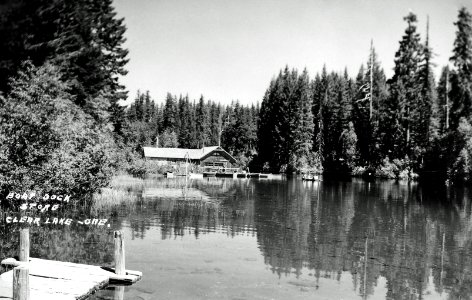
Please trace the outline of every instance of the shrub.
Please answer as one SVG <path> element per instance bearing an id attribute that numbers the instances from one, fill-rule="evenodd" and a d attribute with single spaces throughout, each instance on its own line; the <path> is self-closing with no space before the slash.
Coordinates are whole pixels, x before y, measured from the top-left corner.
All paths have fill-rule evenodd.
<path id="1" fill-rule="evenodd" d="M 414 172 L 409 159 L 407 157 L 404 159 L 395 159 L 391 162 L 387 156 L 382 162 L 382 165 L 376 169 L 376 176 L 384 178 L 396 179 L 413 180 L 418 178 L 418 174 Z"/>
<path id="2" fill-rule="evenodd" d="M 147 173 L 146 162 L 144 159 L 140 158 L 136 158 L 129 162 L 125 170 L 129 174 L 133 176 L 143 178 L 145 177 Z"/>
<path id="3" fill-rule="evenodd" d="M 365 171 L 366 173 L 367 168 L 362 166 L 356 166 L 352 171 L 352 175 L 356 176 L 360 176 L 364 175 Z"/>
<path id="4" fill-rule="evenodd" d="M 450 178 L 457 180 L 463 180 L 468 181 L 472 180 L 472 125 L 464 118 L 460 118 L 459 124 L 455 138 L 453 153 L 457 153 L 457 155 L 452 161 L 452 163 L 448 169 L 448 174 Z"/>
<path id="5" fill-rule="evenodd" d="M 113 171 L 115 145 L 110 128 L 100 123 L 86 113 L 72 101 L 74 97 L 67 92 L 68 86 L 60 80 L 60 74 L 55 67 L 48 65 L 35 69 L 31 64 L 26 64 L 24 71 L 20 72 L 18 77 L 12 80 L 10 92 L 0 107 L 0 118 L 2 122 L 0 129 L 0 188 L 4 191 L 8 189 L 24 190 L 64 192 L 74 194 L 90 194 L 107 184 Z"/>

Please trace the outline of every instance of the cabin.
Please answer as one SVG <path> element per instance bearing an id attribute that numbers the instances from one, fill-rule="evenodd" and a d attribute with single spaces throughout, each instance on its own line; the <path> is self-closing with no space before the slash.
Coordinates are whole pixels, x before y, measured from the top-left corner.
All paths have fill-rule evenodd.
<path id="1" fill-rule="evenodd" d="M 204 147 L 200 149 L 170 148 L 147 147 L 143 147 L 144 151 L 144 156 L 146 160 L 155 161 L 159 164 L 169 164 L 180 165 L 187 162 L 192 163 L 201 167 L 224 168 L 231 168 L 236 164 L 236 160 L 220 146 L 213 146 L 211 147 Z"/>

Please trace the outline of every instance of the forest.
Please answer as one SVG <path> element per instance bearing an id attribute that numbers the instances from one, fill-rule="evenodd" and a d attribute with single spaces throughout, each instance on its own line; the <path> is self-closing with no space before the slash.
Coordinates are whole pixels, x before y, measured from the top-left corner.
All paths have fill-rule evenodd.
<path id="1" fill-rule="evenodd" d="M 203 95 L 198 101 L 179 96 L 167 95 L 165 103 L 155 104 L 148 92 L 138 94 L 126 113 L 129 126 L 127 145 L 134 145 L 136 150 L 145 145 L 155 145 L 158 137 L 160 147 L 184 147 L 193 148 L 219 144 L 236 157 L 241 167 L 249 167 L 253 170 L 288 174 L 308 172 L 362 175 L 369 173 L 386 178 L 416 179 L 420 176 L 454 180 L 471 180 L 472 128 L 470 122 L 472 75 L 472 17 L 465 7 L 458 12 L 456 36 L 450 61 L 453 67 L 443 66 L 437 83 L 434 74 L 434 53 L 429 40 L 429 19 L 425 38 L 421 38 L 417 28 L 417 17 L 413 12 L 404 17 L 406 27 L 394 59 L 395 66 L 393 78 L 387 78 L 377 56 L 373 42 L 369 51 L 355 78 L 350 77 L 346 69 L 343 73 L 329 72 L 325 66 L 311 79 L 306 69 L 302 71 L 285 67 L 272 79 L 259 106 L 244 107 L 234 100 L 231 105 L 223 106 L 212 101 L 205 101 Z"/>
<path id="2" fill-rule="evenodd" d="M 190 100 L 188 96 L 176 96 L 168 93 L 164 103 L 158 104 L 151 98 L 149 92 L 143 93 L 139 91 L 133 103 L 126 109 L 125 116 L 127 126 L 123 134 L 125 144 L 138 153 L 142 153 L 142 146 L 176 147 L 187 148 L 197 148 L 220 145 L 235 157 L 240 167 L 247 167 L 257 154 L 257 124 L 259 116 L 259 105 L 242 106 L 238 101 L 234 101 L 229 105 L 222 105 L 214 101 L 206 101 L 202 95 L 198 101 Z"/>
<path id="3" fill-rule="evenodd" d="M 428 174 L 451 180 L 471 180 L 472 126 L 470 122 L 472 97 L 472 16 L 466 8 L 460 9 L 455 24 L 456 34 L 449 66 L 444 66 L 437 83 L 434 74 L 434 49 L 430 47 L 429 34 L 422 38 L 418 32 L 416 14 L 410 13 L 404 18 L 406 29 L 399 42 L 393 77 L 387 79 L 378 60 L 373 43 L 364 63 L 354 79 L 347 73 L 329 72 L 326 66 L 311 78 L 308 72 L 285 67 L 270 81 L 263 99 L 254 99 L 254 105 L 242 105 L 236 100 L 227 106 L 206 98 L 191 99 L 187 96 L 168 93 L 166 99 L 155 100 L 148 92 L 138 92 L 132 104 L 126 107 L 121 105 L 128 97 L 125 87 L 120 84 L 120 77 L 127 74 L 128 50 L 124 48 L 126 28 L 124 19 L 118 17 L 111 1 L 63 1 L 55 0 L 10 1 L 0 4 L 0 48 L 0 190 L 30 190 L 90 194 L 107 184 L 114 173 L 143 167 L 142 146 L 199 148 L 204 146 L 221 145 L 237 159 L 239 166 L 256 171 L 294 174 L 304 172 L 343 173 L 357 176 L 369 172 L 381 177 L 414 179 Z"/>
<path id="4" fill-rule="evenodd" d="M 369 172 L 380 177 L 414 179 L 421 175 L 425 177 L 430 176 L 446 179 L 469 180 L 471 172 L 472 130 L 470 120 L 472 77 L 472 21 L 470 12 L 462 8 L 455 23 L 457 30 L 450 61 L 453 67 L 444 66 L 437 84 L 434 75 L 434 49 L 430 47 L 429 32 L 429 19 L 426 36 L 422 39 L 417 29 L 417 16 L 410 12 L 404 19 L 406 27 L 394 59 L 394 76 L 387 78 L 378 60 L 373 43 L 365 63 L 360 68 L 355 78 L 350 78 L 346 71 L 342 74 L 328 71 L 325 67 L 310 81 L 306 69 L 302 72 L 286 67 L 271 82 L 262 101 L 258 126 L 258 162 L 272 171 L 299 172 L 305 170 L 320 172 L 347 172 L 358 176 Z"/>

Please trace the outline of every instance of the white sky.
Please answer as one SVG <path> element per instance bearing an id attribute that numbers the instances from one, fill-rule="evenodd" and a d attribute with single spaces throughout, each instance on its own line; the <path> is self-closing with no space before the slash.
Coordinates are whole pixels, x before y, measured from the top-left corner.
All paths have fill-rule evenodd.
<path id="1" fill-rule="evenodd" d="M 129 100 L 134 99 L 138 89 L 144 91 L 149 90 L 152 97 L 158 102 L 164 101 L 167 93 L 189 95 L 190 99 L 198 99 L 202 93 L 208 99 L 227 104 L 236 99 L 245 104 L 260 102 L 271 80 L 285 64 L 300 70 L 306 67 L 312 79 L 325 63 L 328 70 L 342 71 L 346 66 L 351 77 L 355 77 L 361 64 L 366 62 L 372 37 L 381 63 L 388 77 L 392 75 L 394 55 L 406 27 L 403 17 L 411 10 L 418 16 L 418 27 L 423 39 L 426 27 L 426 16 L 430 15 L 430 43 L 435 53 L 436 73 L 447 63 L 452 51 L 458 9 L 464 5 L 472 12 L 472 0 L 398 0 L 392 1 L 378 0 L 168 0 L 115 0 L 114 4 L 120 17 L 124 17 L 127 28 L 125 47 L 129 49 L 128 75 L 121 79 L 129 92 Z"/>

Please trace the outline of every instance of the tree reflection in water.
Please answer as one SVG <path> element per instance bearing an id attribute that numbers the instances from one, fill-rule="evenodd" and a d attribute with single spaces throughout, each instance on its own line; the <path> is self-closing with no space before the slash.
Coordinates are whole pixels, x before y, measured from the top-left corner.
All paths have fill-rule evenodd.
<path id="1" fill-rule="evenodd" d="M 471 237 L 469 233 L 471 228 L 470 195 L 468 189 L 458 189 L 451 194 L 423 189 L 419 185 L 385 182 L 375 183 L 353 182 L 325 182 L 312 188 L 320 190 L 314 193 L 298 182 L 263 191 L 271 196 L 265 201 L 256 201 L 255 208 L 257 236 L 267 263 L 271 265 L 273 271 L 279 275 L 293 273 L 298 276 L 304 266 L 313 271 L 318 281 L 320 277 L 338 280 L 342 273 L 347 271 L 352 274 L 354 287 L 360 295 L 371 295 L 379 277 L 387 278 L 388 298 L 401 299 L 424 295 L 431 284 L 438 293 L 446 289 L 452 298 L 470 297 L 472 293 L 470 289 L 471 271 Z"/>
<path id="2" fill-rule="evenodd" d="M 151 230 L 159 230 L 162 239 L 173 239 L 180 236 L 189 235 L 199 239 L 202 235 L 217 234 L 221 238 L 231 238 L 237 235 L 247 235 L 256 239 L 265 263 L 276 276 L 297 278 L 308 274 L 313 276 L 313 286 L 317 287 L 325 280 L 341 281 L 343 277 L 352 278 L 352 287 L 357 295 L 367 297 L 374 294 L 378 284 L 385 283 L 388 298 L 397 299 L 426 297 L 434 293 L 446 293 L 451 299 L 472 297 L 472 240 L 471 194 L 467 188 L 435 188 L 425 185 L 391 182 L 366 182 L 354 180 L 350 182 L 304 182 L 295 179 L 278 181 L 259 180 L 205 179 L 198 181 L 166 180 L 158 181 L 152 186 L 138 192 L 136 202 L 111 207 L 107 210 L 87 212 L 110 217 L 113 227 L 105 230 L 87 227 L 40 227 L 32 229 L 32 245 L 31 256 L 53 259 L 98 264 L 112 264 L 112 230 L 126 226 L 130 228 L 133 239 L 146 239 L 146 233 Z M 1 223 L 0 258 L 14 256 L 18 247 L 17 228 Z"/>
<path id="3" fill-rule="evenodd" d="M 230 236 L 237 234 L 255 234 L 266 264 L 279 276 L 300 276 L 304 271 L 314 275 L 317 283 L 321 277 L 340 281 L 342 274 L 351 273 L 353 288 L 362 296 L 372 295 L 380 277 L 386 278 L 387 298 L 412 298 L 426 296 L 433 291 L 437 293 L 447 292 L 453 298 L 472 296 L 471 232 L 472 228 L 470 192 L 467 188 L 435 189 L 417 184 L 387 181 L 372 183 L 355 180 L 351 182 L 303 182 L 298 180 L 276 181 L 242 181 L 216 180 L 193 183 L 194 187 L 203 192 L 214 201 L 195 204 L 196 200 L 180 198 L 171 200 L 165 196 L 154 198 L 152 210 L 160 213 L 152 219 L 146 218 L 136 222 L 150 221 L 159 226 L 164 239 L 185 234 L 199 235 L 214 232 L 223 232 Z M 152 225 L 143 226 L 135 224 L 137 238 L 143 235 L 143 228 L 148 228 Z"/>

